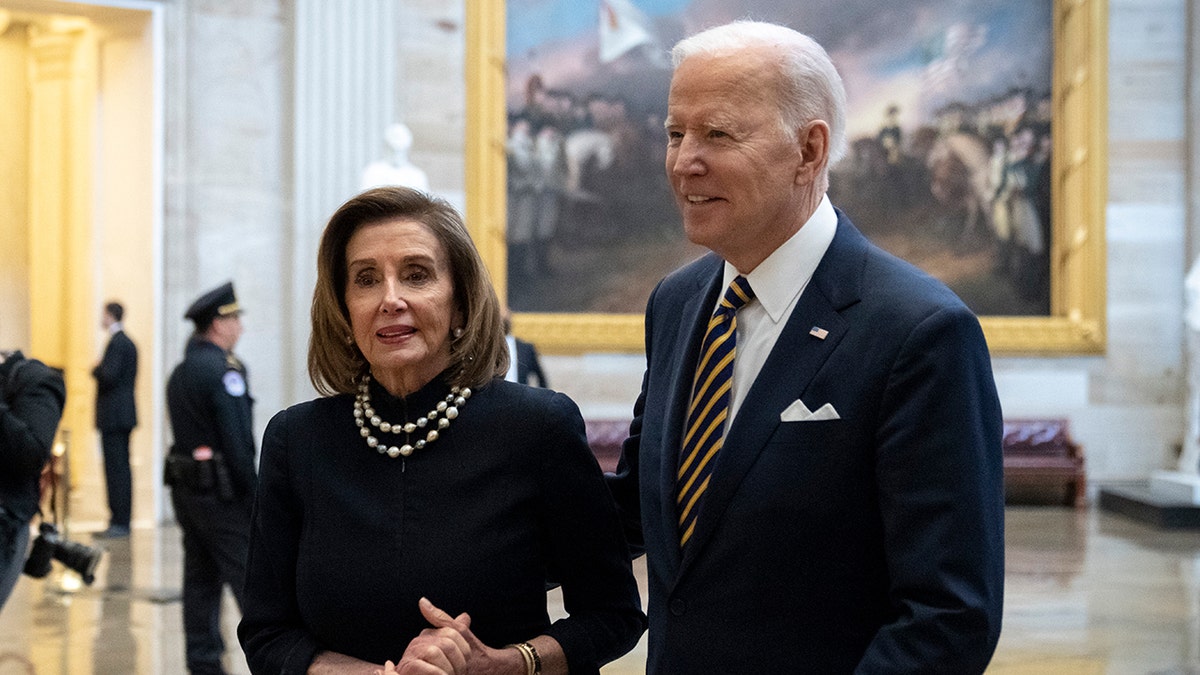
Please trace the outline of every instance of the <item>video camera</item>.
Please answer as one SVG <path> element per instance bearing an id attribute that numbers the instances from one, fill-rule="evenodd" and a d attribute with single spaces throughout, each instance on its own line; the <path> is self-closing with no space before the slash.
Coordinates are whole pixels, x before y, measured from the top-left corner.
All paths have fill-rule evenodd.
<path id="1" fill-rule="evenodd" d="M 33 544 L 23 570 L 25 574 L 35 578 L 45 577 L 51 571 L 51 559 L 55 559 L 78 573 L 86 584 L 91 585 L 94 580 L 94 573 L 103 552 L 101 549 L 70 541 L 60 536 L 54 524 L 44 522 L 40 524 L 39 533 Z"/>

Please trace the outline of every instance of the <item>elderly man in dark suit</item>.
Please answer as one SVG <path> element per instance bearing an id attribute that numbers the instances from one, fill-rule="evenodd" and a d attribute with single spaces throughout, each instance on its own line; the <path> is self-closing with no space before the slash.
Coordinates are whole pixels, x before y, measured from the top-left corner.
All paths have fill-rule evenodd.
<path id="1" fill-rule="evenodd" d="M 688 237 L 713 252 L 663 279 L 649 298 L 645 321 L 647 368 L 613 489 L 629 521 L 630 535 L 649 557 L 649 673 L 981 673 L 990 660 L 1000 632 L 1003 574 L 1002 420 L 987 347 L 976 316 L 943 284 L 869 243 L 827 197 L 828 167 L 845 148 L 845 90 L 827 54 L 815 41 L 786 27 L 738 21 L 694 36 L 676 45 L 666 121 L 668 174 Z"/>
<path id="2" fill-rule="evenodd" d="M 101 436 L 110 519 L 109 527 L 96 535 L 103 538 L 127 537 L 130 533 L 132 489 L 132 480 L 129 456 L 130 435 L 137 423 L 135 396 L 135 384 L 138 365 L 137 348 L 123 329 L 123 306 L 115 301 L 105 304 L 101 322 L 110 337 L 101 360 L 91 373 L 97 382 L 96 411 L 96 424 Z"/>

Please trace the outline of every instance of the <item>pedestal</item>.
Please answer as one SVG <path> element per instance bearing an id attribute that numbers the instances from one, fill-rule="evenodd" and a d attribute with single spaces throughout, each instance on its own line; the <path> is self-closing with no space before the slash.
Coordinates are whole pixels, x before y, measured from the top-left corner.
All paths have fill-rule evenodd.
<path id="1" fill-rule="evenodd" d="M 1159 471 L 1152 475 L 1150 481 L 1150 488 L 1151 492 L 1170 500 L 1190 503 L 1196 505 L 1200 505 L 1200 475 L 1174 471 Z"/>
<path id="2" fill-rule="evenodd" d="M 1101 509 L 1121 514 L 1164 529 L 1185 529 L 1200 528 L 1200 504 L 1194 498 L 1194 492 L 1189 499 L 1183 495 L 1188 483 L 1163 479 L 1139 483 L 1105 486 L 1099 490 L 1099 505 Z"/>

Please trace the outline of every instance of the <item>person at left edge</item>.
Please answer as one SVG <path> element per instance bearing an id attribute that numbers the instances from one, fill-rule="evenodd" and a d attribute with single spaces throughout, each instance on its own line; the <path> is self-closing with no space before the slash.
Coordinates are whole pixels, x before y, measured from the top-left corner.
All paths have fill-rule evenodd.
<path id="1" fill-rule="evenodd" d="M 100 362 L 91 372 L 97 383 L 95 420 L 101 436 L 106 488 L 110 513 L 109 527 L 96 537 L 126 537 L 130 534 L 132 480 L 129 456 L 130 435 L 137 423 L 135 397 L 135 385 L 138 363 L 137 347 L 125 332 L 123 325 L 124 307 L 116 301 L 105 304 L 101 322 L 110 337 Z"/>
<path id="2" fill-rule="evenodd" d="M 173 371 L 167 383 L 167 404 L 174 440 L 164 466 L 164 481 L 171 486 L 172 504 L 183 535 L 184 560 L 183 609 L 187 668 L 194 675 L 224 672 L 220 661 L 225 648 L 220 632 L 220 612 L 223 584 L 228 584 L 241 608 L 249 540 L 250 518 L 256 480 L 254 464 L 255 450 L 252 426 L 252 402 L 245 368 L 232 352 L 242 333 L 241 312 L 231 281 L 203 294 L 189 308 L 184 317 L 195 323 L 195 331 L 187 345 L 184 359 Z"/>
<path id="3" fill-rule="evenodd" d="M 31 520 L 38 514 L 40 501 L 39 482 L 44 466 L 50 460 L 55 436 L 65 404 L 66 392 L 64 378 L 60 372 L 35 359 L 26 358 L 20 351 L 0 352 L 0 609 L 4 604 L 22 573 L 29 541 Z"/>
<path id="4" fill-rule="evenodd" d="M 646 625 L 615 505 L 588 444 L 579 408 L 565 394 L 504 381 L 508 361 L 499 303 L 485 267 L 458 213 L 445 201 L 405 187 L 383 187 L 364 192 L 341 206 L 326 226 L 319 248 L 308 362 L 313 387 L 327 396 L 285 409 L 271 420 L 264 435 L 246 584 L 246 603 L 238 634 L 253 673 L 428 673 L 533 673 L 585 675 L 633 648 Z M 551 623 L 547 610 L 546 578 L 560 582 L 567 616 Z"/>

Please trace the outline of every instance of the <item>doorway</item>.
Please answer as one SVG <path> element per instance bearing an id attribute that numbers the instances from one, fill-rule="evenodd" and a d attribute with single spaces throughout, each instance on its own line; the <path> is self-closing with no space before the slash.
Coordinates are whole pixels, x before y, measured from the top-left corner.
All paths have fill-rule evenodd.
<path id="1" fill-rule="evenodd" d="M 0 197 L 0 346 L 18 349 L 64 371 L 69 396 L 59 432 L 71 480 L 71 519 L 79 529 L 104 529 L 108 516 L 98 438 L 94 425 L 95 382 L 90 374 L 108 341 L 100 326 L 101 307 L 111 299 L 126 306 L 125 328 L 140 350 L 136 390 L 139 424 L 131 439 L 135 523 L 157 523 L 164 508 L 156 469 L 162 414 L 160 339 L 162 194 L 161 5 L 147 2 L 78 3 L 47 0 L 0 0 Z"/>

